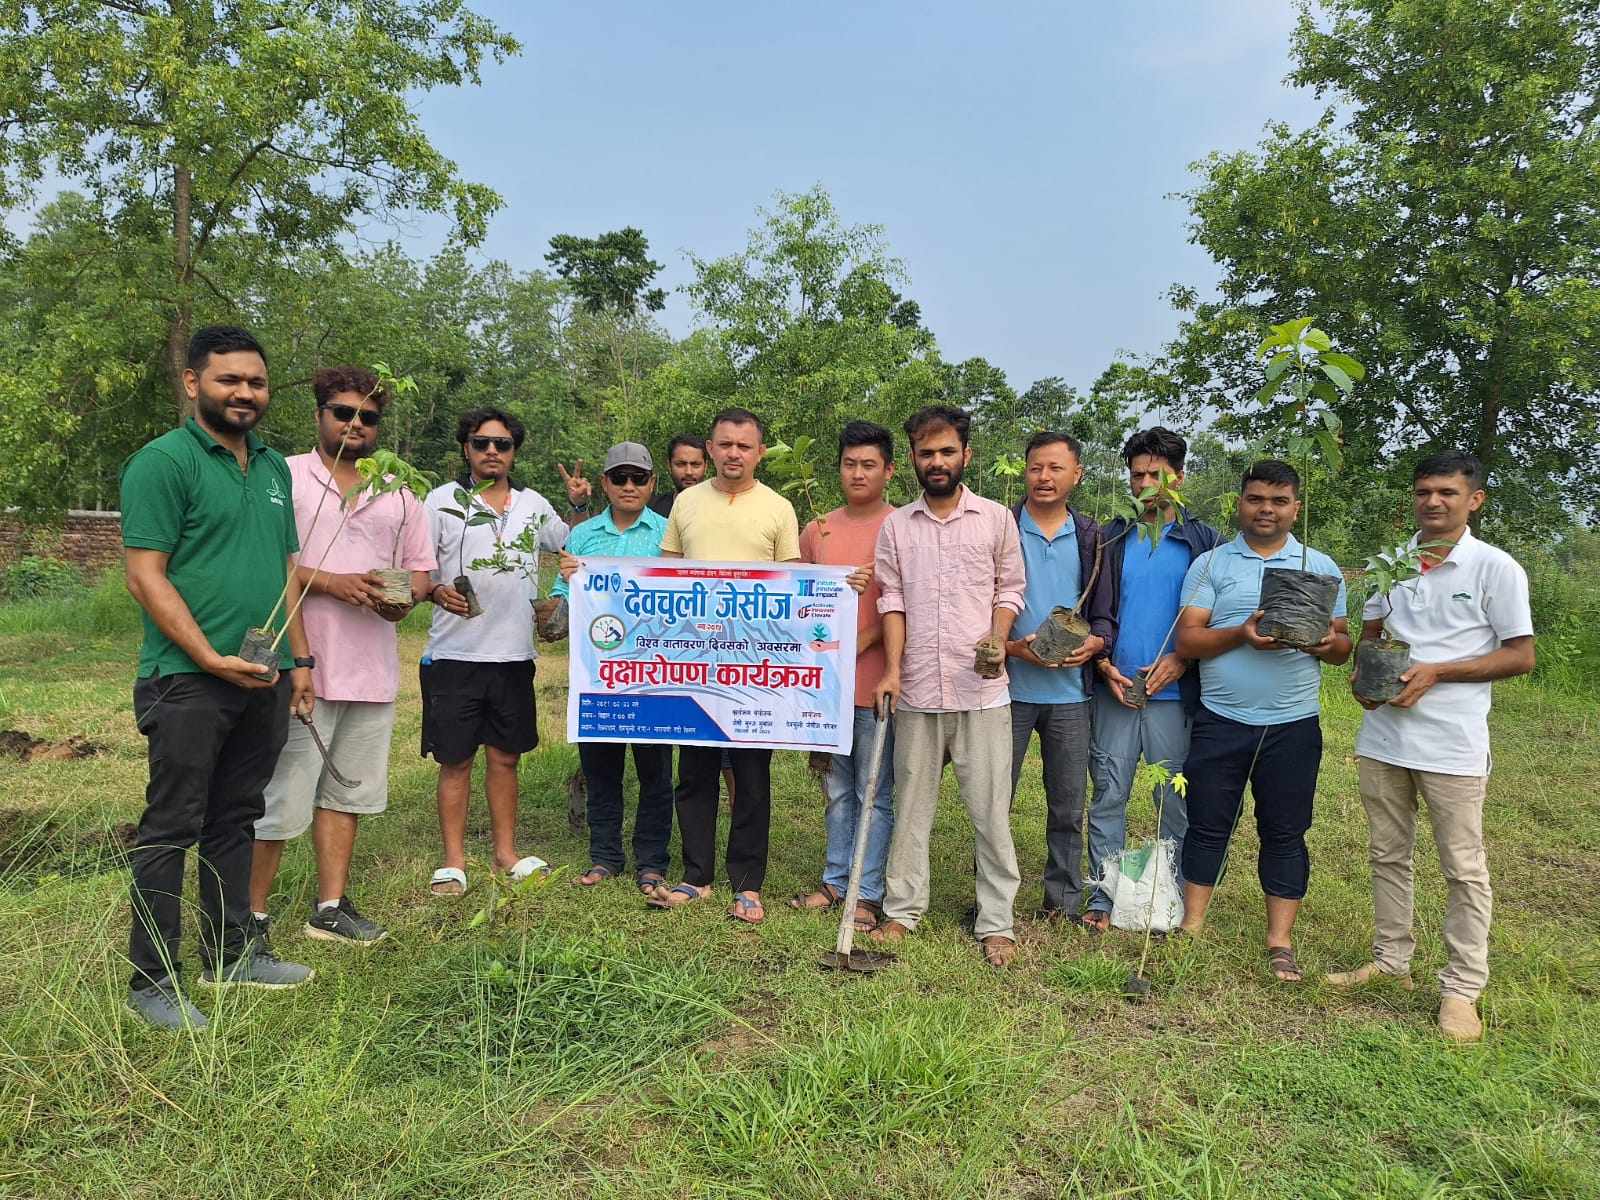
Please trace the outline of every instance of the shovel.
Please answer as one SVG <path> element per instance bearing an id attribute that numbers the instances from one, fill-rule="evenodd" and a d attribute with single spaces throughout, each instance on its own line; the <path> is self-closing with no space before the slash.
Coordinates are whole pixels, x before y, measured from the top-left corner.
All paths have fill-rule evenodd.
<path id="1" fill-rule="evenodd" d="M 869 973 L 883 969 L 895 961 L 894 956 L 887 953 L 853 949 L 854 919 L 859 898 L 866 851 L 889 725 L 881 710 L 877 714 L 875 735 L 867 782 L 858 817 L 851 872 L 842 908 L 842 914 L 835 949 L 823 955 L 818 964 L 824 969 Z"/>
<path id="2" fill-rule="evenodd" d="M 341 774 L 331 761 L 328 751 L 311 719 L 303 714 L 297 713 L 297 717 L 307 728 L 322 758 L 325 768 L 336 783 L 348 789 L 360 786 L 360 780 L 352 781 Z"/>

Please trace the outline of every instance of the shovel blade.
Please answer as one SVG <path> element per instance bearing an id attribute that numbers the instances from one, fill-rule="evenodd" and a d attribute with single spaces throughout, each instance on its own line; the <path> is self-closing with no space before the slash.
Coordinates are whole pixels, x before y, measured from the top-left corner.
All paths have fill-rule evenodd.
<path id="1" fill-rule="evenodd" d="M 841 954 L 837 951 L 831 951 L 823 955 L 819 962 L 819 968 L 830 970 L 837 970 L 858 973 L 873 973 L 892 965 L 896 960 L 894 956 L 888 953 L 858 950 L 853 950 L 847 954 Z"/>

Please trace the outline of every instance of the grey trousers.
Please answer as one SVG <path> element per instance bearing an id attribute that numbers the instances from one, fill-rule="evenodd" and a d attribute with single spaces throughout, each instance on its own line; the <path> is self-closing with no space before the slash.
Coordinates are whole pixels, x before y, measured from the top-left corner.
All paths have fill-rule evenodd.
<path id="1" fill-rule="evenodd" d="M 1012 756 L 1011 783 L 1013 800 L 1030 739 L 1036 729 L 1039 733 L 1047 810 L 1046 823 L 1047 859 L 1043 878 L 1045 910 L 1078 911 L 1084 887 L 1083 868 L 1085 813 L 1091 732 L 1090 702 L 1037 704 L 1013 700 L 1011 707 Z"/>
<path id="2" fill-rule="evenodd" d="M 1142 711 L 1119 704 L 1106 687 L 1097 691 L 1093 701 L 1093 733 L 1090 770 L 1095 791 L 1088 815 L 1090 868 L 1093 878 L 1103 877 L 1105 861 L 1125 847 L 1128 803 L 1141 755 L 1147 763 L 1162 763 L 1174 774 L 1181 772 L 1188 750 L 1191 721 L 1179 700 L 1150 701 Z M 1160 838 L 1176 840 L 1180 849 L 1188 826 L 1186 801 L 1169 784 L 1161 784 L 1152 800 L 1161 802 Z M 1091 910 L 1111 912 L 1111 898 L 1097 888 L 1088 903 Z"/>
<path id="3" fill-rule="evenodd" d="M 1020 879 L 1010 827 L 1008 790 L 1010 713 L 1007 706 L 982 710 L 955 712 L 921 712 L 903 709 L 896 714 L 894 735 L 895 823 L 887 864 L 883 916 L 914 929 L 930 905 L 930 840 L 946 756 L 951 761 L 962 798 L 975 829 L 978 913 L 973 933 L 979 938 L 996 935 L 1014 939 L 1013 910 Z"/>

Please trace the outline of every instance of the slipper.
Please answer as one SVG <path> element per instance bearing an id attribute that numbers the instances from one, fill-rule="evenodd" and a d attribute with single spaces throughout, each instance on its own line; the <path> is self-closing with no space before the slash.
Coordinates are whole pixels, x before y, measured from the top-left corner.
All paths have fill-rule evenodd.
<path id="1" fill-rule="evenodd" d="M 1110 926 L 1110 914 L 1101 910 L 1091 910 L 1086 911 L 1075 919 L 1075 923 L 1088 932 L 1097 934 L 1106 932 Z"/>
<path id="2" fill-rule="evenodd" d="M 1269 971 L 1274 981 L 1283 984 L 1299 984 L 1303 982 L 1303 972 L 1297 961 L 1292 947 L 1268 947 L 1268 961 Z"/>
<path id="3" fill-rule="evenodd" d="M 434 872 L 430 881 L 430 889 L 433 895 L 444 897 L 451 897 L 465 894 L 467 890 L 467 877 L 464 869 L 452 867 L 441 867 Z M 438 891 L 439 886 L 453 883 L 459 891 Z"/>
<path id="4" fill-rule="evenodd" d="M 787 902 L 791 909 L 806 911 L 826 911 L 837 907 L 843 903 L 844 893 L 823 881 L 817 891 L 797 894 Z"/>
<path id="5" fill-rule="evenodd" d="M 600 864 L 594 864 L 585 872 L 573 880 L 574 886 L 591 887 L 615 876 L 616 872 L 610 868 Z"/>
<path id="6" fill-rule="evenodd" d="M 636 877 L 636 885 L 641 893 L 647 897 L 654 895 L 658 888 L 663 887 L 666 883 L 666 877 L 658 873 L 642 873 Z"/>
<path id="7" fill-rule="evenodd" d="M 728 911 L 727 918 L 753 925 L 761 924 L 765 918 L 764 907 L 759 899 L 749 897 L 742 893 L 737 893 L 734 898 L 732 907 Z M 748 915 L 756 911 L 761 915 Z"/>
<path id="8" fill-rule="evenodd" d="M 986 962 L 989 966 L 999 969 L 1007 967 L 1014 961 L 1017 951 L 1017 945 L 1013 939 L 1000 935 L 989 935 L 981 939 L 981 948 Z"/>
<path id="9" fill-rule="evenodd" d="M 512 882 L 520 882 L 537 872 L 549 873 L 550 869 L 549 864 L 544 860 L 536 856 L 530 855 L 518 860 L 509 871 L 509 876 Z"/>
<path id="10" fill-rule="evenodd" d="M 646 902 L 649 907 L 660 909 L 675 909 L 708 897 L 710 893 L 702 894 L 696 886 L 685 883 L 681 883 L 666 891 L 659 891 Z"/>

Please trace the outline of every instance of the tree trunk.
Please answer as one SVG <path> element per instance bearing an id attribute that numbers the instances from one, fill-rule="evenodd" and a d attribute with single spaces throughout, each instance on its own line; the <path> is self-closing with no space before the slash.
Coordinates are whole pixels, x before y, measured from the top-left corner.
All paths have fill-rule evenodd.
<path id="1" fill-rule="evenodd" d="M 180 425 L 193 411 L 183 384 L 192 319 L 191 287 L 192 283 L 191 208 L 192 180 L 190 172 L 184 165 L 175 167 L 174 184 L 174 254 L 175 304 L 168 331 L 167 354 L 170 379 L 176 405 L 177 419 Z"/>

